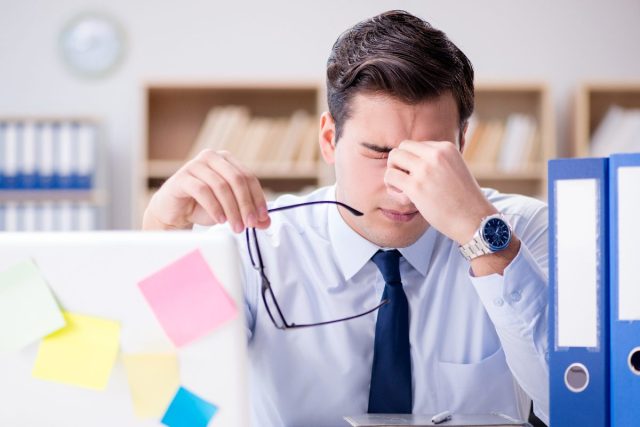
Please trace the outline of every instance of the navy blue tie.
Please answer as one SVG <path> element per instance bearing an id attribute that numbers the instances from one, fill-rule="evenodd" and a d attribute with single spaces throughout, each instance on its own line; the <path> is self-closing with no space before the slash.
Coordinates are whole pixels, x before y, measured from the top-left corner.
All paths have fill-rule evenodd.
<path id="1" fill-rule="evenodd" d="M 412 389 L 409 335 L 409 311 L 407 299 L 402 286 L 399 265 L 400 253 L 396 250 L 392 251 L 379 251 L 371 258 L 381 272 L 385 281 L 385 288 L 381 299 L 388 299 L 389 303 L 381 307 L 378 311 L 376 327 L 368 413 L 412 413 Z"/>

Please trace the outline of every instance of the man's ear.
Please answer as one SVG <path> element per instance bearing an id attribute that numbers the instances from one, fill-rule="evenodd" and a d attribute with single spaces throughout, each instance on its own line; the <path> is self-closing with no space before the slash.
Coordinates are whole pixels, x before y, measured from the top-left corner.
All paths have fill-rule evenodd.
<path id="1" fill-rule="evenodd" d="M 464 124 L 459 136 L 459 151 L 462 153 L 465 147 L 466 141 L 466 133 L 468 129 L 469 121 L 467 120 Z"/>
<path id="2" fill-rule="evenodd" d="M 335 122 L 330 113 L 326 111 L 320 116 L 320 122 L 319 143 L 322 156 L 327 164 L 333 164 L 335 161 Z"/>

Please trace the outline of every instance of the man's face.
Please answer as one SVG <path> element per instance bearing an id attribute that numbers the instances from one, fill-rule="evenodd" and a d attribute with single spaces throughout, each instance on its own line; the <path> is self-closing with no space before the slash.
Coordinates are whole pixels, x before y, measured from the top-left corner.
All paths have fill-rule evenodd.
<path id="1" fill-rule="evenodd" d="M 437 98 L 414 105 L 406 104 L 398 100 L 382 95 L 358 94 L 350 101 L 351 116 L 344 124 L 341 136 L 336 145 L 334 140 L 335 130 L 334 122 L 327 112 L 322 117 L 321 143 L 322 153 L 326 161 L 335 165 L 337 200 L 353 207 L 365 214 L 358 218 L 341 209 L 342 216 L 348 225 L 363 237 L 381 247 L 406 247 L 417 241 L 429 225 L 406 195 L 385 184 L 384 178 L 389 150 L 396 147 L 404 140 L 423 141 L 450 141 L 462 147 L 465 141 L 460 141 L 460 131 L 458 109 L 452 94 L 448 92 Z"/>

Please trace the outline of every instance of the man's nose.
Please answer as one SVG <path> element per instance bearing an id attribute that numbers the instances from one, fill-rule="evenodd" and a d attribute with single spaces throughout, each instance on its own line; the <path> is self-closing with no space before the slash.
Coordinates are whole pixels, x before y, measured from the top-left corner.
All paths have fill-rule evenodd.
<path id="1" fill-rule="evenodd" d="M 412 203 L 410 199 L 401 191 L 395 187 L 389 184 L 385 183 L 386 188 L 388 193 L 391 197 L 394 202 L 401 206 L 406 206 Z"/>

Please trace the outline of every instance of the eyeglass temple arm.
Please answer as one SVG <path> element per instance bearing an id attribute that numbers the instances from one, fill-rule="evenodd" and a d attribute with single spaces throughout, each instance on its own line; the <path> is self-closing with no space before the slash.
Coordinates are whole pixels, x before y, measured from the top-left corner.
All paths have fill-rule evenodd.
<path id="1" fill-rule="evenodd" d="M 312 202 L 307 202 L 296 204 L 279 207 L 269 209 L 268 212 L 276 212 L 299 207 L 304 206 L 319 204 L 335 204 L 340 206 L 348 210 L 352 214 L 356 216 L 362 216 L 363 213 L 341 202 L 335 201 L 310 201 Z"/>
<path id="2" fill-rule="evenodd" d="M 276 299 L 268 279 L 262 272 L 263 281 L 262 286 L 262 298 L 269 316 L 274 324 L 278 329 L 285 329 L 291 326 L 287 321 Z M 278 325 L 273 316 L 270 309 L 265 296 L 265 292 L 269 292 L 271 295 L 271 299 L 278 314 L 282 323 L 282 327 Z M 266 285 L 264 284 L 266 280 Z"/>
<path id="3" fill-rule="evenodd" d="M 377 310 L 383 306 L 389 303 L 391 301 L 388 299 L 383 299 L 378 305 L 367 311 L 359 314 L 343 318 L 323 322 L 308 324 L 296 324 L 294 323 L 290 324 L 286 324 L 286 328 L 292 329 L 327 325 L 331 324 L 350 320 L 367 315 Z"/>

